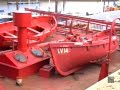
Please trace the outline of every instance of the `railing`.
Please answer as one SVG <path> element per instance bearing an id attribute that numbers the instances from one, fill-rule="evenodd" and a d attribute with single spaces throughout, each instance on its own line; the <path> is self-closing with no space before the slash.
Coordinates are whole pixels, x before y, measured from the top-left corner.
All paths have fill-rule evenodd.
<path id="1" fill-rule="evenodd" d="M 103 20 L 99 20 L 95 19 L 82 17 L 69 15 L 52 12 L 50 12 L 39 10 L 33 9 L 25 8 L 25 10 L 39 13 L 41 15 L 51 15 L 55 16 L 58 22 L 58 26 L 60 24 L 61 27 L 65 28 L 69 28 L 69 29 L 72 34 L 72 28 L 76 28 L 74 26 L 78 24 L 76 23 L 77 21 L 79 25 L 80 23 L 82 25 L 83 24 L 87 24 L 85 25 L 88 27 L 84 28 L 77 27 L 82 30 L 87 30 L 85 31 L 90 30 L 98 30 L 96 31 L 111 30 L 113 27 L 111 26 L 113 23 L 113 22 Z M 119 32 L 120 32 L 119 28 L 120 24 L 118 23 L 116 23 L 114 22 L 114 29 L 118 28 Z M 120 33 L 117 34 L 120 35 Z"/>
<path id="2" fill-rule="evenodd" d="M 99 20 L 90 18 L 82 17 L 69 15 L 52 12 L 50 12 L 39 10 L 33 9 L 25 8 L 25 10 L 35 12 L 40 14 L 41 15 L 51 15 L 55 16 L 58 22 L 58 24 L 62 22 L 64 26 L 68 27 L 69 29 L 70 27 L 70 31 L 74 25 L 74 21 L 77 22 L 75 21 L 79 21 L 79 23 L 85 23 L 87 26 L 88 31 L 90 29 L 92 29 L 101 30 L 99 31 L 103 30 L 110 29 L 110 27 L 112 23 L 112 22 L 107 21 L 103 20 Z M 119 26 L 119 24 L 116 24 L 116 26 Z"/>

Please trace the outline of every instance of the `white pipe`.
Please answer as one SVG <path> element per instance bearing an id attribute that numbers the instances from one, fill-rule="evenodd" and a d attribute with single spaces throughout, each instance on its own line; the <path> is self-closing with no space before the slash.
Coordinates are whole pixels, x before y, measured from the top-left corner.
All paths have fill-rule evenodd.
<path id="1" fill-rule="evenodd" d="M 49 0 L 48 5 L 48 11 L 50 11 L 50 5 L 51 1 Z"/>
<path id="2" fill-rule="evenodd" d="M 28 6 L 30 9 L 30 2 L 32 1 L 28 0 Z"/>
<path id="3" fill-rule="evenodd" d="M 49 4 L 50 4 L 50 0 L 49 0 Z"/>

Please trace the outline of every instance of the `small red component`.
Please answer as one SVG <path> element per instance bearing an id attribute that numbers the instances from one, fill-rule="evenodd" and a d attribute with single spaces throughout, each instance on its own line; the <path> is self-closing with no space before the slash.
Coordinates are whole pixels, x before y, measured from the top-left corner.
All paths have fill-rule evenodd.
<path id="1" fill-rule="evenodd" d="M 103 61 L 102 64 L 99 76 L 99 81 L 103 79 L 108 76 L 108 73 L 109 63 L 106 59 L 106 61 Z"/>
<path id="2" fill-rule="evenodd" d="M 31 12 L 27 11 L 23 12 L 17 11 L 13 13 L 13 21 L 14 25 L 18 27 L 18 49 L 24 52 L 27 51 L 28 47 L 27 46 L 27 37 L 28 39 L 27 34 L 27 27 L 31 26 Z"/>
<path id="3" fill-rule="evenodd" d="M 32 19 L 31 12 L 27 11 L 22 12 L 24 11 L 20 12 L 22 11 L 15 11 L 13 14 L 13 21 L 15 26 L 20 27 L 27 27 L 31 26 L 31 21 Z"/>
<path id="4" fill-rule="evenodd" d="M 44 65 L 41 69 L 40 67 L 39 74 L 40 76 L 48 78 L 54 74 L 55 70 L 54 66 L 48 65 Z"/>

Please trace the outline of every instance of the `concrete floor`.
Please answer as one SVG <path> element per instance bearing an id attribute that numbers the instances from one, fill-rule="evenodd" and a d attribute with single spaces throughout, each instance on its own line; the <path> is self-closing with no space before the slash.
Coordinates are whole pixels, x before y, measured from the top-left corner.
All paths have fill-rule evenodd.
<path id="1" fill-rule="evenodd" d="M 50 78 L 45 78 L 41 77 L 37 74 L 29 77 L 23 80 L 23 86 L 16 86 L 15 84 L 15 80 L 13 80 L 6 78 L 1 78 L 1 79 L 3 90 L 84 90 L 92 85 L 97 82 L 99 74 L 100 69 L 100 65 L 93 64 L 89 64 L 91 65 L 87 66 L 83 69 L 77 72 L 72 75 L 66 76 L 68 77 L 63 77 L 56 73 L 55 75 Z M 110 63 L 110 66 L 109 73 L 112 73 L 117 70 L 120 69 L 120 52 L 118 51 L 112 55 L 112 59 Z"/>

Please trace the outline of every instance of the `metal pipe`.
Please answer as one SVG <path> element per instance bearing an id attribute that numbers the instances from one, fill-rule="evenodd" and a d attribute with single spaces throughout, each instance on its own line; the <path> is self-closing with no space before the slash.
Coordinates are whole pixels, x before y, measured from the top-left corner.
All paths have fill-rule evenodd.
<path id="1" fill-rule="evenodd" d="M 103 13 L 105 10 L 105 0 L 103 0 Z"/>
<path id="2" fill-rule="evenodd" d="M 17 26 L 18 30 L 18 50 L 22 51 L 23 52 L 27 51 L 28 48 L 27 43 L 27 36 L 28 38 L 27 33 L 27 27 L 31 26 L 31 12 L 25 11 L 26 12 L 15 11 L 13 14 L 13 21 L 15 26 Z"/>
<path id="3" fill-rule="evenodd" d="M 109 69 L 109 65 L 111 52 L 111 45 L 112 41 L 111 43 L 112 39 L 112 35 L 115 34 L 116 34 L 115 27 L 115 22 L 116 20 L 120 20 L 120 18 L 115 18 L 117 19 L 114 19 L 112 24 L 111 27 L 109 38 L 109 42 L 108 53 L 106 63 L 108 64 L 107 68 Z"/>
<path id="4" fill-rule="evenodd" d="M 28 6 L 30 9 L 30 2 L 32 1 L 28 0 Z"/>
<path id="5" fill-rule="evenodd" d="M 63 0 L 63 13 L 65 10 L 66 0 Z"/>
<path id="6" fill-rule="evenodd" d="M 115 18 L 117 19 L 114 19 L 112 24 L 111 27 L 109 38 L 109 42 L 108 55 L 108 62 L 110 60 L 111 48 L 111 41 L 112 37 L 111 39 L 113 33 L 116 34 L 115 27 L 115 22 L 116 20 L 120 20 L 120 18 Z"/>
<path id="7" fill-rule="evenodd" d="M 27 32 L 27 27 L 18 27 L 18 49 L 24 52 L 25 51 L 27 51 L 27 34 L 26 36 Z"/>
<path id="8" fill-rule="evenodd" d="M 19 0 L 16 0 L 16 10 L 19 10 L 19 5 L 18 4 Z"/>
<path id="9" fill-rule="evenodd" d="M 73 34 L 72 30 L 73 24 L 73 18 L 71 19 L 70 28 L 70 33 Z"/>
<path id="10" fill-rule="evenodd" d="M 50 11 L 50 2 L 52 1 L 49 0 L 48 7 L 48 11 Z"/>
<path id="11" fill-rule="evenodd" d="M 116 4 L 115 0 L 113 0 L 113 5 L 116 6 Z"/>
<path id="12" fill-rule="evenodd" d="M 111 1 L 108 0 L 108 5 L 109 7 L 109 2 Z"/>
<path id="13" fill-rule="evenodd" d="M 55 11 L 57 14 L 58 10 L 58 0 L 55 0 Z"/>
<path id="14" fill-rule="evenodd" d="M 109 66 L 110 59 L 111 51 L 111 45 L 112 41 L 111 43 L 112 39 L 112 35 L 115 34 L 116 34 L 115 27 L 115 22 L 116 20 L 120 20 L 120 18 L 117 18 L 113 20 L 113 23 L 112 23 L 110 32 L 109 37 L 109 44 L 108 49 L 107 60 L 103 61 L 102 63 L 101 70 L 99 76 L 99 81 L 104 78 L 108 76 Z"/>
<path id="15" fill-rule="evenodd" d="M 100 20 L 89 18 L 81 17 L 69 15 L 57 13 L 52 12 L 48 12 L 40 10 L 33 9 L 25 8 L 26 11 L 30 11 L 35 12 L 42 14 L 48 15 L 52 15 L 56 17 L 68 19 L 72 19 L 72 18 L 76 19 L 80 20 L 79 19 L 87 22 L 90 21 L 96 23 L 96 22 L 102 24 L 106 24 L 111 25 L 113 23 L 109 21 L 106 22 L 105 20 Z M 119 26 L 119 24 L 116 24 L 116 26 Z"/>

